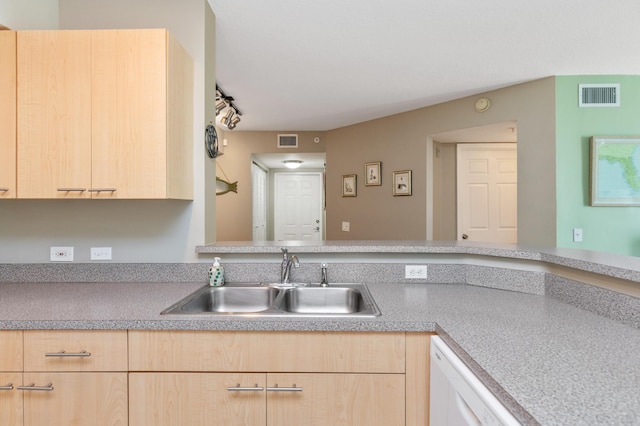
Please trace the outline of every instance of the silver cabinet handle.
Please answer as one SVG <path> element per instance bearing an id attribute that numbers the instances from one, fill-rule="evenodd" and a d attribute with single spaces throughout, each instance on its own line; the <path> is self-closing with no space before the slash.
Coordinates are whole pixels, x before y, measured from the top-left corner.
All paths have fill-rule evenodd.
<path id="1" fill-rule="evenodd" d="M 60 192 L 82 192 L 86 191 L 86 188 L 57 188 L 57 191 Z"/>
<path id="2" fill-rule="evenodd" d="M 45 357 L 90 357 L 91 353 L 84 350 L 81 351 L 76 353 L 67 353 L 66 351 L 62 350 L 62 351 L 55 353 L 47 353 L 46 352 Z"/>
<path id="3" fill-rule="evenodd" d="M 234 392 L 243 392 L 254 391 L 259 392 L 264 390 L 264 388 L 263 387 L 259 387 L 257 383 L 252 387 L 241 387 L 239 383 L 234 387 L 231 387 L 227 388 L 227 391 Z"/>
<path id="4" fill-rule="evenodd" d="M 267 391 L 278 392 L 302 392 L 304 388 L 298 387 L 294 383 L 292 387 L 279 387 L 278 384 L 275 384 L 274 387 L 267 387 Z"/>
<path id="5" fill-rule="evenodd" d="M 9 191 L 9 188 L 5 187 L 0 187 L 0 192 L 5 192 Z"/>
<path id="6" fill-rule="evenodd" d="M 0 390 L 9 390 L 7 391 L 13 390 L 13 383 L 8 383 L 7 385 L 1 386 L 0 385 Z"/>
<path id="7" fill-rule="evenodd" d="M 118 190 L 115 188 L 92 188 L 94 189 L 89 189 L 88 192 L 97 192 L 95 193 L 104 192 L 115 192 Z"/>
<path id="8" fill-rule="evenodd" d="M 51 391 L 54 389 L 51 382 L 46 385 L 44 386 L 35 386 L 35 382 L 34 384 L 33 382 L 28 385 L 24 386 L 18 386 L 17 388 L 18 390 L 39 391 Z"/>

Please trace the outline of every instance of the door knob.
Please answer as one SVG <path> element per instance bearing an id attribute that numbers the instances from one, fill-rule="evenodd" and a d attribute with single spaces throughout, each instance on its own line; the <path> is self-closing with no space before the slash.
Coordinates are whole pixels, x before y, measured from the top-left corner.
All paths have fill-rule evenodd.
<path id="1" fill-rule="evenodd" d="M 469 238 L 467 234 L 462 234 L 462 239 L 465 240 Z"/>

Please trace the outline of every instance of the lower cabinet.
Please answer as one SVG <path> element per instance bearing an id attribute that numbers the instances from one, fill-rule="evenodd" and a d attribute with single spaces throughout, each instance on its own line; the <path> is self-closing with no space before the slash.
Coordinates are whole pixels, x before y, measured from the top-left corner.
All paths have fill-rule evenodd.
<path id="1" fill-rule="evenodd" d="M 265 425 L 270 426 L 311 425 L 377 425 L 386 426 L 428 424 L 428 334 L 396 332 L 301 332 L 159 331 L 129 330 L 129 419 L 132 426 L 187 424 L 192 425 Z"/>
<path id="2" fill-rule="evenodd" d="M 270 374 L 198 373 L 131 373 L 129 379 L 130 407 L 129 419 L 132 426 L 185 424 L 192 425 L 267 425 L 271 426 L 306 425 L 378 425 L 392 426 L 405 424 L 405 382 L 403 374 L 341 374 L 319 373 Z"/>
<path id="3" fill-rule="evenodd" d="M 142 426 L 209 425 L 265 425 L 266 396 L 264 391 L 265 381 L 265 374 L 205 373 L 179 373 L 130 373 L 129 378 L 130 407 L 129 424 Z M 255 390 L 228 391 L 227 388 L 239 386 L 255 388 Z"/>
<path id="4" fill-rule="evenodd" d="M 0 424 L 8 426 L 19 426 L 23 424 L 23 402 L 22 393 L 15 388 L 22 383 L 22 373 L 16 372 L 0 372 Z"/>
<path id="5" fill-rule="evenodd" d="M 267 426 L 303 425 L 383 425 L 388 426 L 405 425 L 405 374 L 267 374 L 267 381 L 271 387 L 267 388 Z"/>
<path id="6" fill-rule="evenodd" d="M 42 373 L 24 373 L 23 381 L 25 384 L 18 389 L 22 391 L 24 402 L 24 426 L 65 425 L 119 425 L 123 426 L 127 425 L 128 398 L 127 389 L 127 373 L 54 373 L 44 372 Z"/>

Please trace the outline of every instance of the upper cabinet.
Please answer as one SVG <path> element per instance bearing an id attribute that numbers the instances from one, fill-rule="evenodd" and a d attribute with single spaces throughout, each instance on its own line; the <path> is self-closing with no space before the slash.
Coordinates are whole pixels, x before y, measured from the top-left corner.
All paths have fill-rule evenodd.
<path id="1" fill-rule="evenodd" d="M 191 58 L 166 30 L 160 29 L 136 30 L 36 31 L 18 32 L 17 48 L 18 68 L 18 198 L 192 199 L 193 104 L 192 100 L 193 68 Z"/>
<path id="2" fill-rule="evenodd" d="M 0 32 L 0 75 L 0 111 L 0 198 L 16 198 L 16 32 L 4 30 Z"/>
<path id="3" fill-rule="evenodd" d="M 192 199 L 192 151 L 193 139 L 192 64 L 188 55 L 166 30 L 105 30 L 92 32 L 93 77 L 92 116 L 92 189 L 116 189 L 116 191 L 96 192 L 94 196 L 122 198 L 165 198 Z"/>

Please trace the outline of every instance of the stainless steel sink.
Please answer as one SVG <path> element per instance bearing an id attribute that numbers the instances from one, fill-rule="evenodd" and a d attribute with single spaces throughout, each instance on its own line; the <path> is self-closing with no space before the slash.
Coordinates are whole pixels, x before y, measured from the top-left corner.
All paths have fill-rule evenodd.
<path id="1" fill-rule="evenodd" d="M 311 285 L 295 286 L 275 284 L 239 283 L 237 284 L 228 284 L 223 287 L 203 287 L 163 311 L 164 315 L 242 315 L 246 316 L 321 317 L 374 317 L 381 314 L 365 284 L 335 284 L 325 287 Z"/>
<path id="2" fill-rule="evenodd" d="M 298 287 L 288 289 L 284 291 L 284 295 L 280 299 L 278 309 L 288 312 L 303 314 L 352 314 L 364 311 L 367 307 L 364 301 L 361 291 L 350 287 Z"/>
<path id="3" fill-rule="evenodd" d="M 213 287 L 207 286 L 202 288 L 163 311 L 162 314 L 192 314 L 215 313 L 253 313 L 263 311 L 270 308 L 280 291 L 278 288 L 267 286 L 236 286 Z"/>

